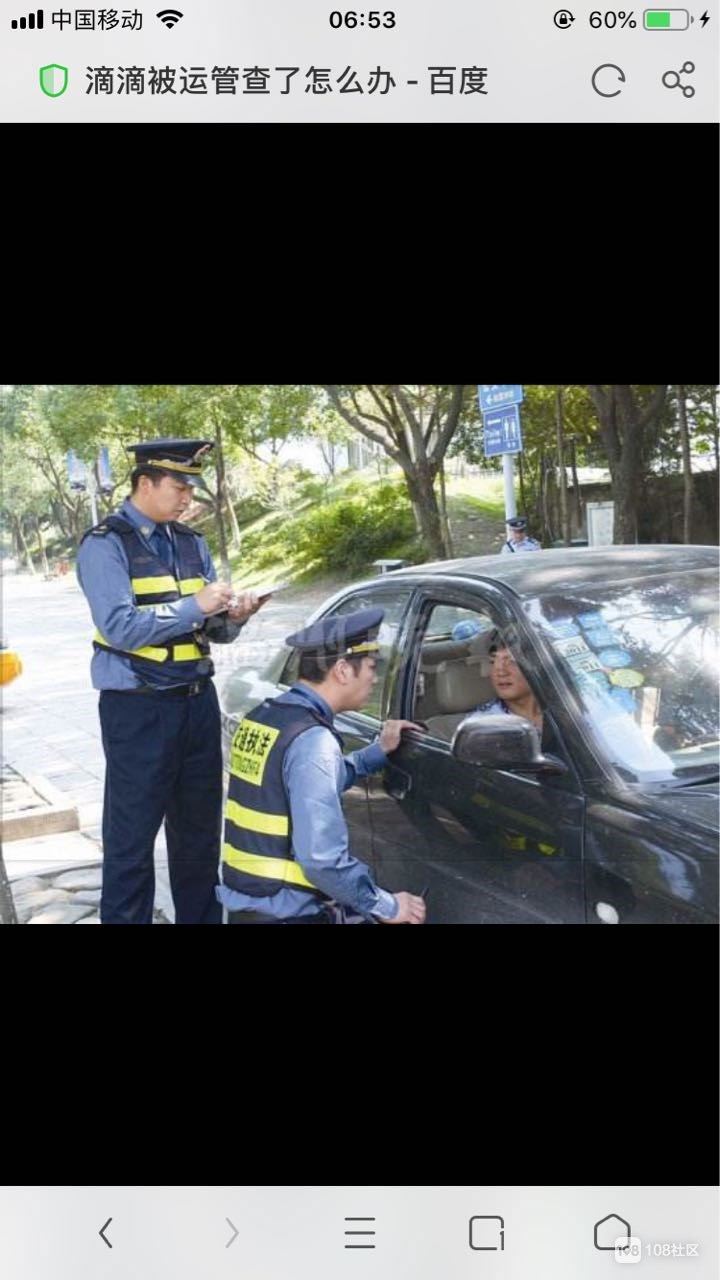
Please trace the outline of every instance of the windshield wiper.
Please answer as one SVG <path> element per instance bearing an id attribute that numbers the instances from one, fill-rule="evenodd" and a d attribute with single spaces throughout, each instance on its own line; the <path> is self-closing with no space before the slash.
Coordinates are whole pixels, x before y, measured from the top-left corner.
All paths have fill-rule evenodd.
<path id="1" fill-rule="evenodd" d="M 716 765 L 706 765 L 704 766 L 689 766 L 677 772 L 673 781 L 675 786 L 682 787 L 701 785 L 718 781 L 720 777 L 720 773 Z M 681 778 L 680 774 L 687 775 Z"/>

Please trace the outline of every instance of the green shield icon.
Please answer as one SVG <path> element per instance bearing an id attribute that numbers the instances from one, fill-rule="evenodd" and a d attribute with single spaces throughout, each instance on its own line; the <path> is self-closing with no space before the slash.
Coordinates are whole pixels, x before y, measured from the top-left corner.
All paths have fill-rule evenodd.
<path id="1" fill-rule="evenodd" d="M 40 68 L 40 87 L 45 94 L 52 97 L 61 96 L 66 90 L 68 83 L 68 68 L 57 64 L 50 64 Z"/>

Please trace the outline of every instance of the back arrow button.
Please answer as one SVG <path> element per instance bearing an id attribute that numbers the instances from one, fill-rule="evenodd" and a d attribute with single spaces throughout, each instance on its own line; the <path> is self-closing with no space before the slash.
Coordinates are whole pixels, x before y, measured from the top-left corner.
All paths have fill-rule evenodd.
<path id="1" fill-rule="evenodd" d="M 110 1224 L 113 1218 L 109 1218 L 102 1228 L 100 1229 L 99 1234 L 105 1243 L 109 1248 L 113 1247 L 109 1240 L 105 1237 L 104 1233 Z"/>

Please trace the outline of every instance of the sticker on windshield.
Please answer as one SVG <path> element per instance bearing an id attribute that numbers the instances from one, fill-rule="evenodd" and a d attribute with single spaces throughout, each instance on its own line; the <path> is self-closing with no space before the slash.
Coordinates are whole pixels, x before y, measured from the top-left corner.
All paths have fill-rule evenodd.
<path id="1" fill-rule="evenodd" d="M 602 689 L 608 692 L 609 688 L 608 678 L 602 670 L 575 670 L 575 676 L 578 687 L 582 690 L 593 690 Z"/>
<path id="2" fill-rule="evenodd" d="M 584 672 L 586 673 L 603 670 L 602 665 L 597 655 L 588 650 L 588 652 L 572 655 L 567 659 L 571 667 L 574 672 Z"/>
<path id="3" fill-rule="evenodd" d="M 583 654 L 589 654 L 590 651 L 584 639 L 579 635 L 574 638 L 564 639 L 555 641 L 555 647 L 566 659 L 570 660 L 574 657 Z"/>
<path id="4" fill-rule="evenodd" d="M 630 714 L 634 714 L 636 707 L 635 699 L 633 694 L 629 689 L 618 687 L 613 687 L 609 693 L 613 701 Z"/>
<path id="5" fill-rule="evenodd" d="M 607 628 L 598 627 L 585 631 L 584 636 L 585 640 L 595 649 L 599 649 L 620 644 L 622 639 L 615 633 Z"/>
<path id="6" fill-rule="evenodd" d="M 575 673 L 600 671 L 603 665 L 597 654 L 590 650 L 585 640 L 581 635 L 566 639 L 554 640 L 554 647 L 564 658 Z"/>
<path id="7" fill-rule="evenodd" d="M 644 684 L 645 678 L 642 673 L 631 668 L 627 668 L 613 671 L 610 676 L 610 680 L 613 685 L 624 688 L 637 687 Z"/>
<path id="8" fill-rule="evenodd" d="M 549 633 L 555 637 L 563 639 L 578 635 L 580 635 L 579 628 L 571 618 L 560 618 L 554 620 L 549 626 Z"/>
<path id="9" fill-rule="evenodd" d="M 619 648 L 609 648 L 601 651 L 599 655 L 600 660 L 603 666 L 607 668 L 618 668 L 629 667 L 632 661 L 632 657 L 630 653 L 623 649 Z"/>
<path id="10" fill-rule="evenodd" d="M 591 629 L 595 627 L 604 627 L 606 624 L 601 612 L 587 612 L 576 615 L 576 621 L 585 629 Z"/>

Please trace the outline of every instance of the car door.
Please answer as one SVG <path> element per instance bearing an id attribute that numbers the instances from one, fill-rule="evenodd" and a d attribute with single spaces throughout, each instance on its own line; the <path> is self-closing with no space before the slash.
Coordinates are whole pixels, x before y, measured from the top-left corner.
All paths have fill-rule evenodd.
<path id="1" fill-rule="evenodd" d="M 417 720 L 420 707 L 430 730 L 426 733 L 406 733 L 384 774 L 370 779 L 368 790 L 375 870 L 379 883 L 391 890 L 428 891 L 428 920 L 439 923 L 525 923 L 584 922 L 582 866 L 583 792 L 550 712 L 544 707 L 546 722 L 553 728 L 553 745 L 568 771 L 553 777 L 476 766 L 459 761 L 451 753 L 452 726 L 494 692 L 481 657 L 489 629 L 501 627 L 520 647 L 522 620 L 499 590 L 454 586 L 445 582 L 419 590 L 401 636 L 404 658 L 391 694 L 393 716 Z M 543 677 L 526 635 L 522 643 L 523 670 L 542 706 Z M 462 706 L 463 680 L 467 686 L 467 706 Z M 467 639 L 468 623 L 476 627 Z M 435 688 L 436 704 L 429 701 Z"/>

